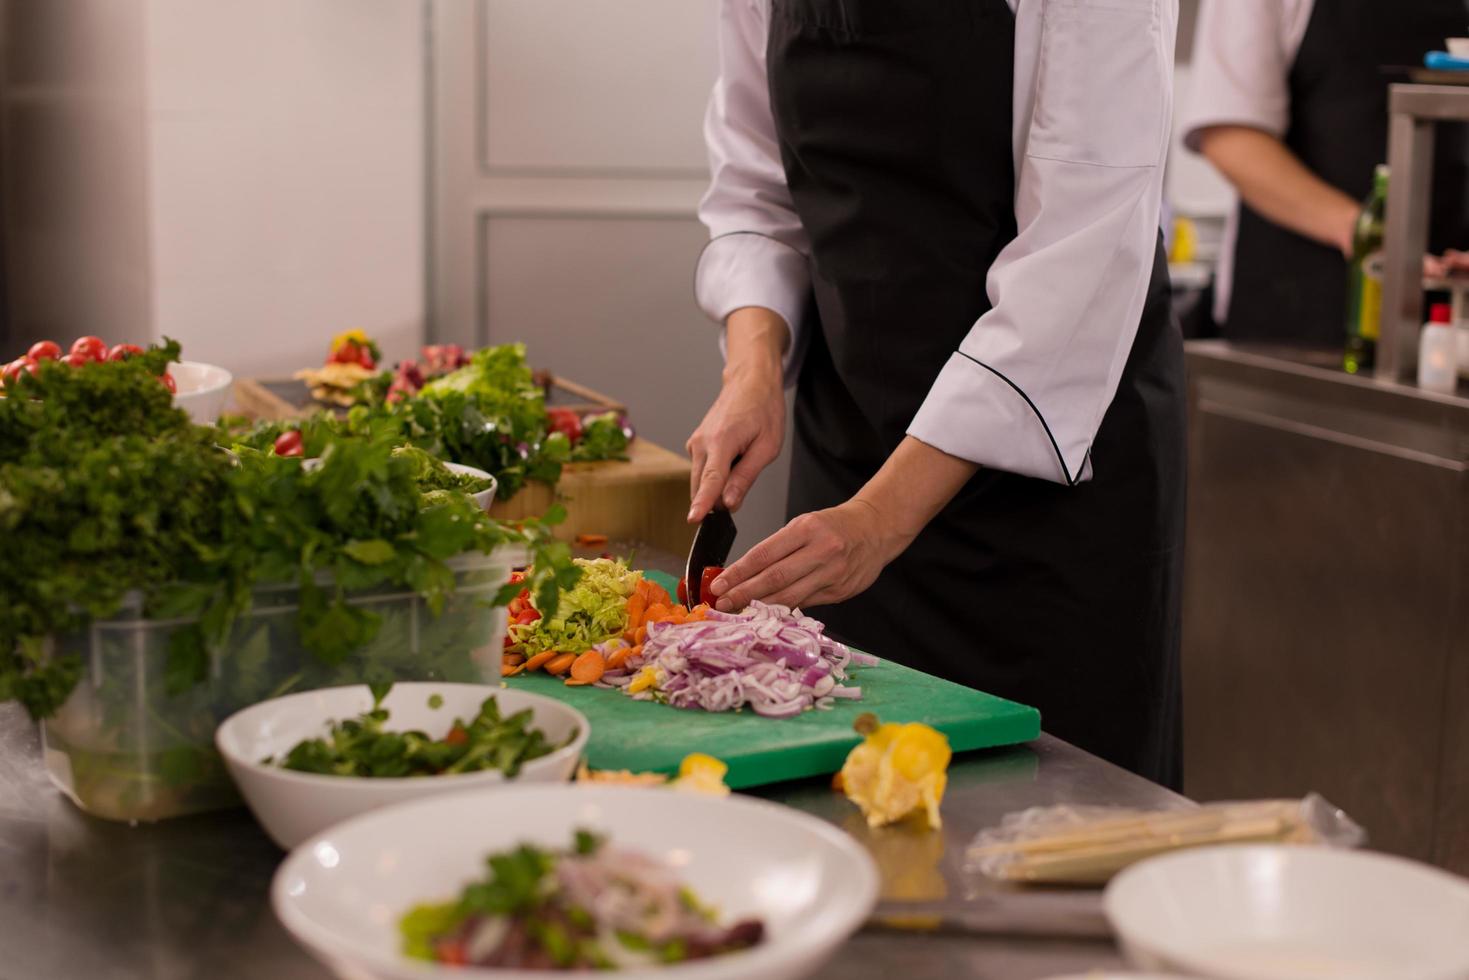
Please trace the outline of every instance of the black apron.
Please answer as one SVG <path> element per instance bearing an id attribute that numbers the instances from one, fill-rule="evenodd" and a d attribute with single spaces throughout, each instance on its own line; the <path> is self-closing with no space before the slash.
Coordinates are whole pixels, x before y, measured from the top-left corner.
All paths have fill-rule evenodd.
<path id="1" fill-rule="evenodd" d="M 1289 77 L 1290 121 L 1283 141 L 1312 172 L 1354 199 L 1363 201 L 1371 191 L 1374 168 L 1387 158 L 1388 88 L 1393 79 L 1383 68 L 1420 66 L 1425 52 L 1442 48 L 1445 38 L 1462 35 L 1469 20 L 1465 0 L 1317 0 Z M 1222 336 L 1235 341 L 1279 341 L 1337 348 L 1344 344 L 1348 268 L 1340 251 L 1276 225 L 1241 202 L 1235 251 L 1233 285 Z M 1469 170 L 1466 166 L 1469 126 L 1440 124 L 1435 151 L 1430 249 L 1438 254 L 1448 247 L 1469 248 Z"/>
<path id="2" fill-rule="evenodd" d="M 989 304 L 984 283 L 991 262 L 1016 235 L 1011 122 L 1014 17 L 1004 0 L 773 0 L 768 56 L 771 102 L 788 183 L 812 249 L 813 312 L 804 327 L 811 338 L 798 384 L 789 507 L 793 516 L 848 501 L 895 449 L 941 369 Z M 816 611 L 838 637 L 877 654 L 1041 709 L 1046 730 L 1155 780 L 1176 786 L 1179 778 L 1179 582 L 1183 512 L 1184 394 L 1181 337 L 1170 317 L 1166 265 L 1160 241 L 1147 303 L 1119 388 L 1092 447 L 1093 480 L 1071 487 L 996 471 L 981 471 L 863 595 Z"/>

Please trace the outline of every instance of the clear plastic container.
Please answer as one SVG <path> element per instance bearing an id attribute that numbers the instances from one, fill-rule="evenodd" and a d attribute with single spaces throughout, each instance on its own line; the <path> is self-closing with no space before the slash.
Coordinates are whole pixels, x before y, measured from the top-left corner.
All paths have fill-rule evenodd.
<path id="1" fill-rule="evenodd" d="M 238 797 L 212 741 L 217 724 L 238 709 L 288 692 L 381 680 L 499 681 L 506 610 L 489 605 L 519 557 L 515 550 L 501 549 L 490 555 L 462 556 L 449 563 L 456 573 L 457 590 L 437 616 L 417 594 L 382 590 L 351 594 L 347 600 L 382 617 L 376 638 L 340 662 L 328 665 L 302 646 L 297 629 L 298 590 L 295 585 L 257 588 L 250 613 L 237 620 L 226 642 L 213 652 L 209 679 L 174 697 L 164 688 L 170 638 L 189 620 L 145 620 L 136 602 L 111 619 L 93 621 L 86 630 L 53 638 L 54 652 L 78 654 L 84 666 L 80 682 L 60 711 L 41 725 L 45 761 L 52 781 L 89 814 L 113 820 L 150 821 L 237 805 Z"/>

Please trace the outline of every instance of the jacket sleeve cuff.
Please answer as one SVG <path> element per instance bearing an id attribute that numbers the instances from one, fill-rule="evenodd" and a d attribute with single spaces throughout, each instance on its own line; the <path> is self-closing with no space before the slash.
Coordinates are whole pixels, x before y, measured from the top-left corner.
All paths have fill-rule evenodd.
<path id="1" fill-rule="evenodd" d="M 946 364 L 907 430 L 909 435 L 946 453 L 994 469 L 1072 486 L 1091 477 L 1088 445 L 1060 446 L 1042 414 L 1026 393 L 999 372 L 957 351 Z"/>
<path id="2" fill-rule="evenodd" d="M 695 277 L 696 300 L 703 313 L 722 325 L 730 313 L 744 307 L 760 307 L 772 310 L 786 322 L 790 337 L 783 366 L 787 385 L 794 384 L 805 350 L 803 322 L 810 297 L 810 282 L 807 256 L 776 238 L 752 232 L 737 232 L 712 239 L 700 256 Z M 724 334 L 721 329 L 720 346 L 724 352 Z"/>

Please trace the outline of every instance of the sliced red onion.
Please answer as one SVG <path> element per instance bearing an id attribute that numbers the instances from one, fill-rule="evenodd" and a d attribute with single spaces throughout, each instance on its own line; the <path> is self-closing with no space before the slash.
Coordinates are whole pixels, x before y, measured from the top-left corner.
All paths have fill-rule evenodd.
<path id="1" fill-rule="evenodd" d="M 787 718 L 815 708 L 831 708 L 835 698 L 860 699 L 860 688 L 840 686 L 850 663 L 876 664 L 876 659 L 852 654 L 845 646 L 824 636 L 821 623 L 789 608 L 756 602 L 739 615 L 711 611 L 705 621 L 681 624 L 666 621 L 650 624 L 642 654 L 628 662 L 622 669 L 605 673 L 601 685 L 625 688 L 644 667 L 655 668 L 658 678 L 656 689 L 646 689 L 630 696 L 640 700 L 657 699 L 676 707 L 717 711 L 736 710 L 747 705 L 762 717 Z M 621 641 L 606 645 L 616 650 Z"/>

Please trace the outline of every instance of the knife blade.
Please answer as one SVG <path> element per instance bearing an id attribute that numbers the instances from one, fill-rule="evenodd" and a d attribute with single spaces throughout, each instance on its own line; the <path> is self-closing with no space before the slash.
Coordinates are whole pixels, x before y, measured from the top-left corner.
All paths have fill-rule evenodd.
<path id="1" fill-rule="evenodd" d="M 722 566 L 726 563 L 737 534 L 737 530 L 730 512 L 723 508 L 716 508 L 708 513 L 699 526 L 689 553 L 685 570 L 685 580 L 690 609 L 704 600 L 700 594 L 704 570 L 709 567 Z"/>

